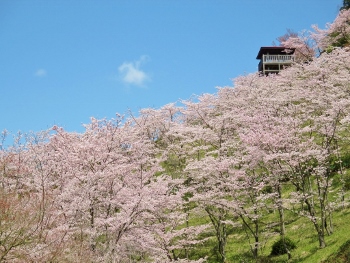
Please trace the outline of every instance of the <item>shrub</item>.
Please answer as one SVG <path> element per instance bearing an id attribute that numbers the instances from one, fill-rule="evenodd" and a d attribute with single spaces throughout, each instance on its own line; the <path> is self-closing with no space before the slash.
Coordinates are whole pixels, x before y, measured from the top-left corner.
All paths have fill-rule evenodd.
<path id="1" fill-rule="evenodd" d="M 283 241 L 284 240 L 280 239 L 274 243 L 272 247 L 271 255 L 273 256 L 280 255 L 288 253 L 287 252 L 284 246 Z M 289 238 L 285 238 L 285 242 L 286 246 L 288 249 L 289 250 L 295 249 L 296 247 L 295 243 L 291 240 Z"/>

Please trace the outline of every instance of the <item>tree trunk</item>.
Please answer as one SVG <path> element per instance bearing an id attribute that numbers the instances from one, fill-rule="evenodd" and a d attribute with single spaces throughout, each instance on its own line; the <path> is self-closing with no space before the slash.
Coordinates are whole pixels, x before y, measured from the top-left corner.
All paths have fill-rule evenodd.
<path id="1" fill-rule="evenodd" d="M 280 224 L 280 233 L 281 239 L 283 243 L 284 248 L 288 256 L 288 259 L 291 259 L 291 254 L 286 244 L 285 239 L 285 225 L 284 210 L 282 204 L 282 193 L 281 186 L 279 183 L 277 188 L 278 192 L 278 196 L 279 200 L 278 200 L 280 203 L 278 207 L 279 216 Z"/>
<path id="2" fill-rule="evenodd" d="M 226 235 L 226 225 L 221 223 L 222 231 L 222 235 L 220 239 L 222 239 L 219 242 L 219 252 L 221 256 L 222 262 L 223 263 L 227 262 L 226 261 L 226 255 L 225 251 L 226 243 L 227 238 L 226 237 L 227 233 Z"/>
<path id="3" fill-rule="evenodd" d="M 227 233 L 226 224 L 221 221 L 225 218 L 224 217 L 225 211 L 217 211 L 216 212 L 220 213 L 215 215 L 215 210 L 214 212 L 210 207 L 206 207 L 205 210 L 209 216 L 214 227 L 216 232 L 216 235 L 218 243 L 218 250 L 220 257 L 220 263 L 225 263 L 226 259 L 226 255 L 225 251 L 227 240 Z"/>
<path id="4" fill-rule="evenodd" d="M 317 233 L 318 233 L 319 247 L 322 248 L 326 247 L 326 245 L 324 237 L 324 225 L 325 223 L 324 218 L 325 217 L 321 216 L 321 226 L 319 225 L 315 216 L 315 213 L 314 208 L 307 199 L 305 202 L 308 208 L 309 213 L 312 218 L 311 220 L 315 228 Z"/>
<path id="5" fill-rule="evenodd" d="M 259 242 L 259 236 L 255 235 L 254 238 L 255 242 L 253 250 L 253 254 L 254 258 L 256 258 L 257 260 L 258 256 Z"/>

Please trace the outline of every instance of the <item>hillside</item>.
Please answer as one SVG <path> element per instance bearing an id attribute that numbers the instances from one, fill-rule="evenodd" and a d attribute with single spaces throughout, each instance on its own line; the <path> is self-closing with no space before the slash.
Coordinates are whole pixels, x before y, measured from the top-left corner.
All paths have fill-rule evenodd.
<path id="1" fill-rule="evenodd" d="M 350 11 L 344 10 L 325 31 L 315 30 L 319 34 L 310 35 L 315 41 L 313 56 L 320 49 L 319 56 L 300 60 L 278 74 L 266 76 L 256 73 L 236 78 L 232 87 L 219 88 L 216 94 L 204 94 L 192 100 L 169 104 L 159 109 L 142 109 L 138 115 L 119 116 L 111 120 L 99 120 L 92 118 L 84 133 L 72 133 L 56 126 L 46 131 L 34 134 L 19 135 L 13 146 L 0 150 L 0 262 L 206 262 L 346 262 L 349 253 L 350 187 L 350 143 L 349 138 L 350 116 L 350 54 L 348 46 Z M 301 38 L 291 38 L 285 42 L 286 46 L 301 44 Z M 302 54 L 305 46 L 295 46 Z"/>

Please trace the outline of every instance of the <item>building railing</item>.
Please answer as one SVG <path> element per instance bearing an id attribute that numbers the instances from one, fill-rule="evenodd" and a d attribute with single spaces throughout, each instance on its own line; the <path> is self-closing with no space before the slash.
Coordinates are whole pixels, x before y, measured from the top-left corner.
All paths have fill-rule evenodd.
<path id="1" fill-rule="evenodd" d="M 294 55 L 263 55 L 263 59 L 262 57 L 263 63 L 292 63 L 290 62 L 294 61 Z"/>

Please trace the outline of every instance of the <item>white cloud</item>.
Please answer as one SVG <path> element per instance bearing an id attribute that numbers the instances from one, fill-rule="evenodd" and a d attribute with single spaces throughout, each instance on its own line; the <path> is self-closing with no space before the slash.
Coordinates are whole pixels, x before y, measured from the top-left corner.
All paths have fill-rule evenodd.
<path id="1" fill-rule="evenodd" d="M 38 77 L 43 77 L 47 75 L 47 71 L 44 69 L 38 69 L 35 73 L 34 75 Z"/>
<path id="2" fill-rule="evenodd" d="M 146 82 L 150 80 L 150 79 L 149 75 L 142 70 L 140 68 L 141 65 L 148 61 L 149 58 L 146 56 L 141 56 L 139 60 L 134 62 L 125 62 L 118 68 L 120 76 L 123 82 L 127 84 L 139 86 L 143 86 Z"/>

